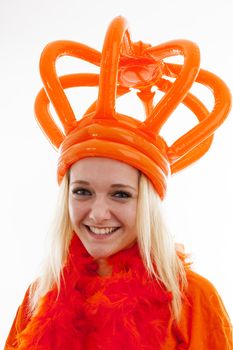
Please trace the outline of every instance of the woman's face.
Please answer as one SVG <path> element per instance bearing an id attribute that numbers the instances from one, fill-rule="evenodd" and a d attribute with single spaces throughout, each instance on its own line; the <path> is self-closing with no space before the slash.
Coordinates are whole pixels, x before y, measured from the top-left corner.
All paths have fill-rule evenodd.
<path id="1" fill-rule="evenodd" d="M 70 170 L 69 203 L 69 212 L 72 225 L 74 230 L 91 256 L 97 259 L 107 257 L 133 245 L 137 238 L 136 227 L 136 216 L 138 192 L 139 173 L 138 170 L 125 163 L 115 160 L 107 158 L 95 157 L 89 157 L 74 163 Z"/>

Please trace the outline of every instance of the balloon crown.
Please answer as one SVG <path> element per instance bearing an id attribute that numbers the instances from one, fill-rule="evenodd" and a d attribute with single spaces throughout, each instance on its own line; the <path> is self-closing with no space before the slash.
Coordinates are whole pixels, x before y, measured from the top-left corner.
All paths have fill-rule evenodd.
<path id="1" fill-rule="evenodd" d="M 107 31 L 103 47 L 102 53 L 83 44 L 71 41 L 56 41 L 47 45 L 42 53 L 40 61 L 40 71 L 44 86 L 37 96 L 35 104 L 35 111 L 38 122 L 51 142 L 60 152 L 58 167 L 58 181 L 60 182 L 68 169 L 73 163 L 82 158 L 94 156 L 107 157 L 123 161 L 135 167 L 144 173 L 151 181 L 161 198 L 165 195 L 168 175 L 184 168 L 198 159 L 208 150 L 211 144 L 214 132 L 224 120 L 230 111 L 231 101 L 230 93 L 224 82 L 217 76 L 207 71 L 200 69 L 200 56 L 199 49 L 195 43 L 187 40 L 175 40 L 153 47 L 140 41 L 135 43 L 131 41 L 126 20 L 122 17 L 116 17 L 111 23 Z M 172 113 L 181 102 L 194 113 L 199 123 L 169 146 L 159 134 L 162 127 Z M 98 99 L 88 109 L 82 118 L 76 118 L 63 89 L 81 86 L 99 86 Z M 100 67 L 100 74 L 73 74 L 57 77 L 55 63 L 58 58 L 65 55 L 82 59 Z M 144 121 L 140 121 L 131 117 L 116 112 L 115 107 L 116 98 L 129 92 L 133 89 L 137 89 L 137 95 L 144 105 L 146 117 Z M 215 101 L 212 111 L 208 111 L 204 104 L 189 91 L 195 82 L 205 85 L 213 93 Z M 183 56 L 184 60 L 183 65 L 168 63 L 164 59 L 178 55 Z M 50 101 L 52 103 L 61 123 L 62 129 L 54 120 L 49 110 Z M 156 105 L 154 101 L 156 90 L 162 92 L 163 96 Z"/>

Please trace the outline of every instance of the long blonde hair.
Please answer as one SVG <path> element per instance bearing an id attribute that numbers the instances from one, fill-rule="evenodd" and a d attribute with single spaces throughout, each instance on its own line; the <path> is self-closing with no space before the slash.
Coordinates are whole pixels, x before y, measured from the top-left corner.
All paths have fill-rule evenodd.
<path id="1" fill-rule="evenodd" d="M 174 242 L 166 228 L 161 208 L 161 201 L 149 180 L 142 174 L 140 174 L 138 203 L 137 214 L 137 222 L 138 244 L 141 256 L 146 269 L 149 275 L 156 278 L 166 289 L 172 293 L 173 297 L 171 308 L 174 319 L 178 320 L 180 315 L 182 303 L 182 292 L 186 286 L 186 276 L 184 267 L 177 254 Z M 55 216 L 51 227 L 49 247 L 48 255 L 43 266 L 42 272 L 40 276 L 30 288 L 30 307 L 32 314 L 35 309 L 40 298 L 56 285 L 59 291 L 62 274 L 62 270 L 68 254 L 69 246 L 73 233 L 69 215 L 68 205 L 69 189 L 69 174 L 67 173 L 60 186 Z"/>
<path id="2" fill-rule="evenodd" d="M 138 244 L 145 267 L 149 274 L 154 277 L 165 286 L 167 290 L 171 292 L 173 297 L 172 306 L 173 317 L 178 321 L 180 316 L 182 304 L 182 296 L 183 292 L 187 286 L 186 272 L 183 263 L 178 256 L 176 249 L 175 243 L 166 226 L 162 211 L 162 205 L 161 200 L 151 183 L 142 173 L 140 177 L 137 216 L 137 222 Z"/>

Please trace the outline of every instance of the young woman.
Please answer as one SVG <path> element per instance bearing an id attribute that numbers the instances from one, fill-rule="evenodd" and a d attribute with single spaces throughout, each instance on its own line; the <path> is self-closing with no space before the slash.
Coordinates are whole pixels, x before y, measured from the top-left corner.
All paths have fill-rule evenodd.
<path id="1" fill-rule="evenodd" d="M 56 216 L 51 234 L 51 248 L 41 276 L 30 286 L 18 311 L 4 349 L 32 350 L 123 349 L 150 349 L 231 350 L 233 345 L 231 324 L 217 291 L 210 282 L 193 272 L 185 261 L 184 253 L 178 251 L 166 228 L 161 211 L 161 203 L 166 191 L 166 182 L 171 172 L 176 172 L 202 156 L 210 145 L 212 133 L 229 112 L 230 98 L 227 88 L 219 78 L 196 68 L 198 60 L 197 50 L 192 43 L 184 41 L 174 42 L 154 48 L 142 43 L 131 43 L 124 19 L 118 17 L 112 22 L 107 33 L 101 60 L 99 53 L 83 45 L 70 42 L 56 42 L 47 47 L 42 56 L 41 69 L 46 92 L 42 89 L 36 100 L 36 110 L 38 121 L 54 145 L 60 149 L 58 172 L 60 191 Z M 169 147 L 158 133 L 162 125 L 179 102 L 182 102 L 196 114 L 201 123 Z M 61 87 L 100 85 L 98 101 L 90 107 L 83 118 L 77 122 Z M 67 53 L 101 65 L 100 77 L 91 74 L 66 76 L 58 79 L 55 73 L 54 63 L 57 57 Z M 137 88 L 139 97 L 145 105 L 147 120 L 141 122 L 115 112 L 115 96 L 127 93 L 130 87 Z M 217 103 L 210 114 L 199 100 L 187 92 L 194 80 L 205 83 L 214 93 Z M 162 59 L 178 51 L 185 55 L 184 68 L 164 63 Z M 62 132 L 55 123 L 48 110 L 49 99 L 53 103 L 63 126 Z M 155 84 L 165 95 L 157 106 L 152 105 L 154 93 L 150 88 Z M 164 81 L 164 74 L 177 77 L 175 82 Z"/>

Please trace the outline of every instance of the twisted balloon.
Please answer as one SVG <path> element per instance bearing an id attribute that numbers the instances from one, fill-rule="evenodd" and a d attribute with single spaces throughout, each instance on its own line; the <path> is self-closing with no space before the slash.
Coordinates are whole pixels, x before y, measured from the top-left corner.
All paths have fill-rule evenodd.
<path id="1" fill-rule="evenodd" d="M 44 86 L 36 98 L 35 109 L 37 120 L 51 142 L 60 152 L 58 168 L 58 177 L 59 183 L 66 172 L 73 163 L 82 158 L 93 156 L 101 156 L 121 160 L 137 168 L 149 177 L 161 198 L 165 196 L 167 179 L 170 173 L 174 173 L 186 167 L 201 157 L 209 149 L 215 131 L 225 119 L 230 111 L 231 103 L 231 95 L 225 83 L 217 76 L 207 71 L 200 69 L 200 55 L 198 46 L 193 42 L 186 40 L 175 40 L 153 47 L 140 41 L 135 43 L 131 41 L 127 23 L 123 17 L 117 17 L 111 22 L 105 37 L 102 53 L 83 44 L 70 41 L 56 41 L 47 45 L 42 53 L 40 63 L 40 71 Z M 159 133 L 167 120 L 181 102 L 196 115 L 198 124 L 169 146 Z M 76 117 L 64 92 L 64 89 L 80 86 L 99 86 L 98 98 L 88 109 L 82 118 Z M 58 77 L 56 71 L 56 60 L 62 56 L 72 56 L 89 62 L 100 67 L 100 74 L 77 73 Z M 136 89 L 137 95 L 144 105 L 146 117 L 143 122 L 119 113 L 115 110 L 116 98 L 129 92 Z M 199 99 L 189 92 L 195 82 L 204 85 L 212 92 L 214 99 L 214 106 L 210 112 Z M 183 65 L 167 63 L 166 58 L 179 55 L 183 56 Z M 60 120 L 61 126 L 56 123 L 49 110 L 50 103 L 52 103 Z M 156 91 L 161 91 L 164 95 L 157 104 L 153 101 Z"/>

